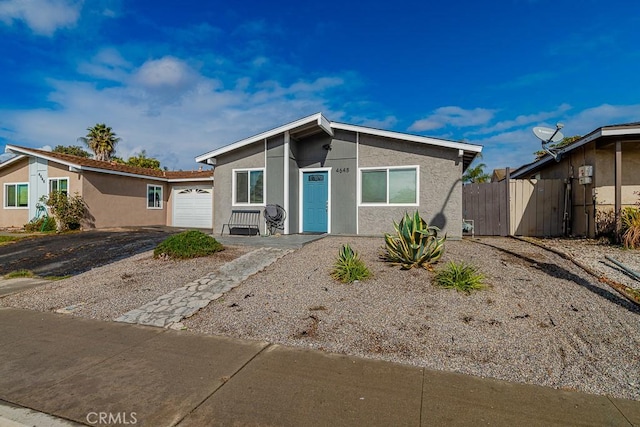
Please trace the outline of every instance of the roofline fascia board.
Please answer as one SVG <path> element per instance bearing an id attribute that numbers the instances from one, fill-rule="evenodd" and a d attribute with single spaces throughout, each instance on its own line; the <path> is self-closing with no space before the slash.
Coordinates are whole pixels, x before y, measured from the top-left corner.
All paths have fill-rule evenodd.
<path id="1" fill-rule="evenodd" d="M 57 163 L 62 164 L 69 167 L 81 168 L 79 164 L 69 162 L 49 156 L 44 155 L 39 153 L 34 153 L 24 150 L 15 147 L 10 145 L 7 145 L 5 150 L 10 152 L 17 153 L 27 156 L 31 156 L 40 157 L 46 159 L 47 161 L 51 161 Z"/>
<path id="2" fill-rule="evenodd" d="M 602 136 L 612 136 L 629 135 L 633 135 L 640 134 L 640 127 L 636 128 L 602 128 Z"/>
<path id="3" fill-rule="evenodd" d="M 124 176 L 143 179 L 147 179 L 159 181 L 168 181 L 168 177 L 157 177 L 149 175 L 136 174 L 127 172 L 115 171 L 104 169 L 85 166 L 78 166 L 77 168 L 81 171 L 88 171 L 92 172 L 109 174 L 114 175 Z"/>
<path id="4" fill-rule="evenodd" d="M 479 153 L 482 151 L 482 146 L 444 140 L 428 137 L 397 132 L 376 129 L 355 125 L 331 122 L 332 128 L 337 129 L 358 132 L 362 134 L 367 134 L 395 139 L 405 140 L 409 141 L 455 149 Z"/>
<path id="5" fill-rule="evenodd" d="M 238 141 L 215 150 L 206 153 L 196 157 L 195 160 L 198 163 L 206 162 L 210 158 L 220 155 L 259 141 L 270 138 L 286 131 L 302 125 L 315 122 L 324 129 L 324 125 L 330 122 L 320 113 L 315 113 L 315 114 L 308 116 L 278 127 L 244 139 Z M 332 131 L 328 134 L 333 135 Z"/>
<path id="6" fill-rule="evenodd" d="M 561 149 L 559 152 L 560 155 L 564 154 L 578 148 L 599 138 L 606 135 L 602 135 L 602 128 L 599 128 L 577 141 Z M 512 178 L 518 178 L 527 173 L 540 167 L 548 163 L 553 159 L 548 155 L 542 159 L 529 165 L 524 167 L 523 171 L 516 170 L 510 174 Z"/>
<path id="7" fill-rule="evenodd" d="M 0 168 L 2 168 L 20 160 L 26 158 L 26 156 L 21 154 L 17 154 L 16 156 L 9 159 L 4 162 L 0 163 Z"/>

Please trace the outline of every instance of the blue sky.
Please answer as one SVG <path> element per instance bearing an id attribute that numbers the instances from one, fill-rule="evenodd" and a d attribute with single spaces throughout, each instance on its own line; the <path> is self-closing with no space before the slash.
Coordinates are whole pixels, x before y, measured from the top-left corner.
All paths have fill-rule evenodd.
<path id="1" fill-rule="evenodd" d="M 565 135 L 583 135 L 601 126 L 640 120 L 640 2 L 611 0 L 555 1 L 542 0 L 353 2 L 230 1 L 0 0 L 0 151 L 6 143 L 37 148 L 76 144 L 88 127 L 104 121 L 122 138 L 116 153 L 124 158 L 144 150 L 170 168 L 195 169 L 194 156 L 318 111 L 330 120 L 481 144 L 487 169 L 529 163 L 540 145 L 530 129 L 563 121 Z"/>

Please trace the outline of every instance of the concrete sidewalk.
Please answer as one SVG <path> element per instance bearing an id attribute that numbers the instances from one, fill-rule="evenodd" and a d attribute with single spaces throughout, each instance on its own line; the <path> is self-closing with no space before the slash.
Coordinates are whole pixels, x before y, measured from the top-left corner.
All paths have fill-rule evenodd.
<path id="1" fill-rule="evenodd" d="M 220 425 L 338 425 L 342 426 L 459 425 L 564 425 L 623 426 L 640 425 L 640 402 L 505 382 L 396 364 L 250 341 L 194 334 L 157 328 L 76 318 L 69 316 L 7 308 L 1 308 L 0 316 L 0 400 L 87 425 L 184 426 Z"/>

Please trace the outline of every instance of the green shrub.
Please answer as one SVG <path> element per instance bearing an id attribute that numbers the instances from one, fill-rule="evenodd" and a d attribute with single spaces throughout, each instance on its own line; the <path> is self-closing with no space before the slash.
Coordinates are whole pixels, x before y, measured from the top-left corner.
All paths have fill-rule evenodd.
<path id="1" fill-rule="evenodd" d="M 214 238 L 197 230 L 190 230 L 169 237 L 159 244 L 154 251 L 154 257 L 158 257 L 164 255 L 172 258 L 183 259 L 207 256 L 215 253 L 224 250 L 224 246 Z"/>
<path id="2" fill-rule="evenodd" d="M 401 265 L 403 269 L 409 269 L 418 266 L 432 271 L 432 264 L 436 263 L 441 257 L 444 251 L 444 244 L 446 240 L 446 235 L 442 237 L 438 237 L 439 228 L 434 226 L 429 226 L 420 216 L 417 210 L 412 217 L 407 212 L 398 225 L 394 220 L 394 228 L 397 235 L 385 234 L 386 252 L 381 255 L 382 259 L 395 265 Z"/>
<path id="3" fill-rule="evenodd" d="M 359 256 L 348 244 L 344 244 L 340 250 L 338 257 L 334 265 L 331 275 L 334 279 L 341 281 L 343 283 L 352 283 L 357 280 L 364 280 L 370 277 L 371 273 Z"/>
<path id="4" fill-rule="evenodd" d="M 81 220 L 85 217 L 86 211 L 86 204 L 81 196 L 77 193 L 73 196 L 57 191 L 52 191 L 46 199 L 46 203 L 56 221 L 58 231 L 75 230 L 80 228 L 81 224 Z"/>
<path id="5" fill-rule="evenodd" d="M 484 281 L 484 276 L 478 272 L 477 268 L 464 262 L 460 263 L 456 263 L 452 261 L 448 263 L 446 267 L 439 271 L 436 275 L 434 280 L 437 285 L 441 287 L 450 289 L 452 288 L 462 292 L 469 293 L 473 290 L 479 290 L 484 288 L 483 279 Z"/>
<path id="6" fill-rule="evenodd" d="M 35 276 L 33 272 L 29 270 L 23 269 L 19 270 L 12 271 L 5 275 L 5 279 L 18 278 L 30 278 Z"/>
<path id="7" fill-rule="evenodd" d="M 56 231 L 56 222 L 54 218 L 50 217 L 42 217 L 32 220 L 28 223 L 24 225 L 25 232 L 47 232 Z"/>
<path id="8" fill-rule="evenodd" d="M 640 248 L 640 208 L 626 207 L 622 212 L 621 218 L 622 222 L 622 240 L 625 247 L 629 249 L 633 249 Z"/>

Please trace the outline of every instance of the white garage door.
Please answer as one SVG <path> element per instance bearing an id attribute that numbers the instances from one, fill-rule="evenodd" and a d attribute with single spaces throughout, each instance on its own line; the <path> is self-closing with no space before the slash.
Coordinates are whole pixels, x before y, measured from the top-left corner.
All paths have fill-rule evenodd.
<path id="1" fill-rule="evenodd" d="M 212 217 L 213 213 L 212 206 L 212 194 L 213 190 L 210 188 L 188 187 L 182 188 L 174 188 L 173 217 L 173 225 L 177 227 L 212 228 Z"/>

